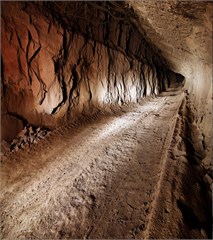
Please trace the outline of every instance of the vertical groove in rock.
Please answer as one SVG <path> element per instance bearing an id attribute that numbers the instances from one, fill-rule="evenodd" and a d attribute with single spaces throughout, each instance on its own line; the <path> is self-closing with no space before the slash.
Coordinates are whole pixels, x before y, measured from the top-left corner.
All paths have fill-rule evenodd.
<path id="1" fill-rule="evenodd" d="M 134 23 L 123 17 L 125 12 L 119 13 L 113 4 L 106 2 L 97 4 L 91 3 L 74 2 L 66 3 L 16 3 L 16 13 L 13 12 L 14 6 L 8 3 L 3 4 L 8 16 L 2 15 L 4 27 L 2 27 L 3 45 L 2 58 L 4 94 L 9 102 L 4 107 L 7 112 L 15 112 L 28 120 L 31 124 L 49 127 L 56 127 L 63 120 L 72 121 L 83 112 L 88 113 L 95 107 L 99 107 L 105 104 L 122 104 L 126 102 L 137 102 L 140 98 L 155 94 L 165 89 L 162 85 L 161 78 L 157 68 L 161 68 L 166 73 L 168 67 L 163 59 L 156 52 L 152 45 L 147 42 Z M 125 8 L 129 16 L 133 16 L 132 9 Z M 23 106 L 29 105 L 28 109 L 17 104 L 21 101 L 25 102 Z M 14 65 L 15 71 L 11 71 L 10 64 Z M 20 99 L 14 104 L 11 100 Z M 30 111 L 31 107 L 35 110 Z M 118 4 L 122 6 L 123 2 Z"/>

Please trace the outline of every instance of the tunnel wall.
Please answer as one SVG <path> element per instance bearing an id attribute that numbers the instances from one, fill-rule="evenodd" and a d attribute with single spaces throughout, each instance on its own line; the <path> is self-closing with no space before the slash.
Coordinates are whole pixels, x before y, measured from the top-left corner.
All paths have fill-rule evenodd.
<path id="1" fill-rule="evenodd" d="M 212 1 L 171 1 L 142 0 L 138 1 L 127 1 L 134 9 L 136 9 L 140 18 L 140 22 L 145 30 L 147 35 L 150 39 L 158 48 L 162 50 L 162 54 L 170 63 L 170 68 L 174 71 L 184 75 L 186 82 L 185 87 L 189 93 L 191 111 L 194 115 L 194 122 L 197 126 L 209 140 L 207 141 L 211 144 L 212 134 L 212 52 L 212 33 L 213 5 Z"/>
<path id="2" fill-rule="evenodd" d="M 192 62 L 193 62 L 192 69 L 192 75 L 190 76 L 190 80 L 192 80 L 187 83 L 187 90 L 188 88 L 190 94 L 189 97 L 189 108 L 190 106 L 192 113 L 193 111 L 194 121 L 195 123 L 202 133 L 204 140 L 206 145 L 211 146 L 212 144 L 212 65 L 208 64 L 205 63 L 199 60 L 194 59 Z M 211 149 L 210 147 L 209 150 Z"/>
<path id="3" fill-rule="evenodd" d="M 10 142 L 25 124 L 54 128 L 76 118 L 82 113 L 87 114 L 107 104 L 123 104 L 129 102 L 136 102 L 140 99 L 147 96 L 156 95 L 160 92 L 166 90 L 168 81 L 167 76 L 168 70 L 164 60 L 148 43 L 142 35 L 128 24 L 114 18 L 98 9 L 90 11 L 90 18 L 73 20 L 58 15 L 59 10 L 52 7 L 51 3 L 37 3 L 3 2 L 2 6 L 1 31 L 1 57 L 2 79 L 1 89 L 2 113 L 2 138 Z"/>

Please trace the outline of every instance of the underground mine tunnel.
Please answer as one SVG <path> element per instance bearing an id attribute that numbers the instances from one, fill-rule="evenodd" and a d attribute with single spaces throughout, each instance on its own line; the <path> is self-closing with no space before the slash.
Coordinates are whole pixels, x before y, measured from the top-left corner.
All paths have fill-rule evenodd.
<path id="1" fill-rule="evenodd" d="M 1 191 L 0 195 L 1 221 L 1 239 L 129 239 L 133 238 L 156 239 L 188 239 L 211 239 L 212 219 L 212 144 L 211 140 L 212 110 L 212 1 L 164 1 L 129 0 L 125 1 L 71 1 L 1 2 Z"/>

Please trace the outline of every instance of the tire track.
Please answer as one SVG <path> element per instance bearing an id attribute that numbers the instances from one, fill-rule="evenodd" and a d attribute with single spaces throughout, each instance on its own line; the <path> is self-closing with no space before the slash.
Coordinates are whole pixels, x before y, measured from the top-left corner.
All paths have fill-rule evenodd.
<path id="1" fill-rule="evenodd" d="M 134 238 L 144 233 L 147 228 L 147 221 L 155 194 L 156 186 L 160 178 L 162 169 L 161 164 L 161 156 L 164 154 L 167 142 L 167 135 L 172 133 L 170 128 L 181 98 L 180 96 L 174 97 L 162 97 L 130 109 L 120 116 L 106 116 L 85 126 L 81 126 L 73 131 L 68 129 L 58 137 L 62 143 L 62 147 L 58 144 L 60 141 L 51 140 L 51 144 L 54 148 L 53 154 L 49 149 L 46 155 L 41 153 L 45 150 L 39 149 L 40 153 L 32 158 L 28 169 L 26 164 L 18 166 L 16 171 L 7 172 L 6 184 L 1 193 L 2 233 L 4 238 L 47 238 L 52 239 L 65 238 Z M 36 170 L 31 175 L 31 161 L 38 161 Z M 46 161 L 46 165 L 38 165 Z"/>

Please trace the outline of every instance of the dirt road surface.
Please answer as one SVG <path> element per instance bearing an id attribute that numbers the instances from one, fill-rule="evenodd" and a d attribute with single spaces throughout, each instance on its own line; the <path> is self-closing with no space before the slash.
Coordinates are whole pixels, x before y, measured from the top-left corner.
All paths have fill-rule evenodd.
<path id="1" fill-rule="evenodd" d="M 11 239 L 21 239 L 40 238 L 45 239 L 74 238 L 125 239 L 146 237 L 149 227 L 149 220 L 152 215 L 152 210 L 157 203 L 157 196 L 161 189 L 161 184 L 167 153 L 172 137 L 179 107 L 183 98 L 183 94 L 176 96 L 165 96 L 147 100 L 141 104 L 125 107 L 115 114 L 105 114 L 75 127 L 66 127 L 52 133 L 29 151 L 22 151 L 8 155 L 1 165 L 1 212 L 2 238 Z"/>

